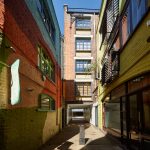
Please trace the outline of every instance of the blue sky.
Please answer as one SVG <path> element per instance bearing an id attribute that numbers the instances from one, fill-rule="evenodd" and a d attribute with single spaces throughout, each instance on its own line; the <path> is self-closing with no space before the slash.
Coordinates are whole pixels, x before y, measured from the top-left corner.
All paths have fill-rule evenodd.
<path id="1" fill-rule="evenodd" d="M 68 7 L 75 8 L 87 8 L 96 9 L 100 9 L 101 0 L 52 0 L 53 2 L 57 17 L 59 24 L 62 34 L 63 34 L 64 30 L 63 28 L 64 28 L 63 26 L 64 22 L 63 7 L 65 3 L 66 5 L 67 3 Z"/>

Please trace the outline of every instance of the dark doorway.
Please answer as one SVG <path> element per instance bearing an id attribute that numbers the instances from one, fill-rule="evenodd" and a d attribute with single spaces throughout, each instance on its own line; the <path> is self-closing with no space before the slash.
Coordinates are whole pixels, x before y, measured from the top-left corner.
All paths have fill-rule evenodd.
<path id="1" fill-rule="evenodd" d="M 65 126 L 65 121 L 66 123 L 65 118 L 65 109 L 63 107 L 62 112 L 62 128 L 66 127 Z"/>

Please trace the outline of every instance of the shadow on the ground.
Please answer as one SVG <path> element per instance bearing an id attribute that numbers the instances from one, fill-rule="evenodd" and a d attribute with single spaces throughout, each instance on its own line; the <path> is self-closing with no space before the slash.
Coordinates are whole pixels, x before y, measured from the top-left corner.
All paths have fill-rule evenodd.
<path id="1" fill-rule="evenodd" d="M 68 148 L 74 143 L 67 141 L 61 145 L 56 148 L 59 150 L 72 150 Z"/>
<path id="2" fill-rule="evenodd" d="M 111 140 L 110 140 L 109 136 L 105 135 L 104 137 L 96 139 L 97 140 L 89 140 L 84 147 L 79 150 L 121 150 L 123 149 L 119 147 L 117 143 Z"/>
<path id="3" fill-rule="evenodd" d="M 84 125 L 85 129 L 86 129 L 90 127 L 90 124 L 85 122 L 71 122 L 69 125 L 64 128 L 61 132 L 57 134 L 52 138 L 47 141 L 43 146 L 38 149 L 41 150 L 54 150 L 56 148 L 59 150 L 69 150 L 69 147 L 74 143 L 67 141 L 71 138 L 79 133 L 79 129 L 80 125 Z"/>

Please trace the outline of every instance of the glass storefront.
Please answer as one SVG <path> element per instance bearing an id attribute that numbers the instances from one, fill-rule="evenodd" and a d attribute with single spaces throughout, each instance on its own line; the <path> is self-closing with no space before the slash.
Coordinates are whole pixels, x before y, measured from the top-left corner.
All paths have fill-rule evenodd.
<path id="1" fill-rule="evenodd" d="M 121 119 L 122 123 L 121 121 L 122 129 L 122 137 L 125 138 L 127 137 L 127 132 L 126 119 L 126 97 L 122 97 L 121 102 Z"/>
<path id="2" fill-rule="evenodd" d="M 104 123 L 106 130 L 112 134 L 114 133 L 115 137 L 116 135 L 116 131 L 124 143 L 124 141 L 127 141 L 129 148 L 137 149 L 141 149 L 148 150 L 150 146 L 150 75 L 146 74 L 135 78 L 118 87 L 114 89 L 109 93 L 110 97 L 107 101 L 105 97 L 104 104 Z"/>
<path id="3" fill-rule="evenodd" d="M 128 105 L 129 109 L 129 115 L 130 113 L 129 118 L 129 124 L 128 122 L 129 128 L 129 139 L 131 144 L 132 142 L 131 147 L 132 149 L 136 149 L 137 146 L 138 148 L 138 143 L 140 139 L 138 138 L 140 138 L 139 135 L 139 118 L 140 120 L 139 115 L 139 113 L 137 101 L 137 95 L 135 94 L 130 96 L 129 97 L 129 107 Z"/>
<path id="4" fill-rule="evenodd" d="M 148 90 L 143 91 L 142 95 L 143 97 L 143 108 L 144 122 L 144 133 L 149 134 L 150 134 L 150 89 Z"/>
<path id="5" fill-rule="evenodd" d="M 143 133 L 142 140 L 143 144 L 142 142 L 143 148 L 145 150 L 149 150 L 150 146 L 150 89 L 146 90 L 144 90 L 142 94 L 143 100 L 143 121 L 144 119 L 143 124 Z"/>
<path id="6" fill-rule="evenodd" d="M 106 128 L 110 128 L 114 130 L 115 131 L 120 132 L 120 101 L 118 98 L 115 102 L 111 103 L 106 103 L 105 106 L 105 122 Z"/>

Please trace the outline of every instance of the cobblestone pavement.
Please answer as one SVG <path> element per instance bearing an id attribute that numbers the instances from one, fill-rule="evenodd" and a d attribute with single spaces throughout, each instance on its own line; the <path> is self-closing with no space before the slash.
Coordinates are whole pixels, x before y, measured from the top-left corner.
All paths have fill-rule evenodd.
<path id="1" fill-rule="evenodd" d="M 91 125 L 86 123 L 85 125 L 84 123 L 85 133 L 85 143 L 84 145 L 80 145 L 79 142 L 79 130 L 80 124 L 71 124 L 66 127 L 58 134 L 48 141 L 40 150 L 124 150 L 115 142 L 109 138 L 103 132 Z"/>

